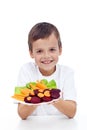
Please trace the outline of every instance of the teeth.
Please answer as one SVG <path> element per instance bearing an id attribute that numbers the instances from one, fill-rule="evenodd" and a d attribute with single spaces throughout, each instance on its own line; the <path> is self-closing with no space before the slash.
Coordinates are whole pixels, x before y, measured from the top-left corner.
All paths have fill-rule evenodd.
<path id="1" fill-rule="evenodd" d="M 51 61 L 42 61 L 42 63 L 47 64 L 51 63 Z"/>

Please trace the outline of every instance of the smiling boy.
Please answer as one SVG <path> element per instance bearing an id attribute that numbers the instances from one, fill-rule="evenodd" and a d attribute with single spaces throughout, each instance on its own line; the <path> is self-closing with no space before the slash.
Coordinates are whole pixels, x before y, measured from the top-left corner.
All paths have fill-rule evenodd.
<path id="1" fill-rule="evenodd" d="M 76 110 L 76 94 L 74 80 L 74 73 L 72 69 L 66 66 L 60 65 L 59 64 L 58 65 L 59 57 L 62 53 L 62 45 L 59 32 L 58 30 L 53 24 L 45 22 L 40 22 L 42 23 L 37 23 L 37 24 L 33 26 L 29 33 L 28 38 L 29 51 L 31 58 L 33 58 L 35 62 L 30 62 L 22 66 L 22 67 L 19 73 L 18 80 L 18 86 L 22 86 L 29 82 L 40 80 L 44 78 L 45 79 L 49 80 L 54 79 L 56 82 L 58 87 L 61 91 L 62 93 L 61 97 L 58 101 L 50 103 L 50 104 L 27 106 L 29 105 L 18 104 L 18 113 L 21 118 L 24 119 L 31 115 L 61 115 L 66 116 L 70 118 L 72 118 L 75 116 Z"/>

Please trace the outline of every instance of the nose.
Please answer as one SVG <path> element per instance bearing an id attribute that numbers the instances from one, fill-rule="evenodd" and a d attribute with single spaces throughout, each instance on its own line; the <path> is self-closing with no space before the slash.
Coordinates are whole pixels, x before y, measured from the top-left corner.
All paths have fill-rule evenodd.
<path id="1" fill-rule="evenodd" d="M 48 51 L 45 51 L 44 54 L 44 58 L 46 58 L 50 57 L 50 55 Z"/>

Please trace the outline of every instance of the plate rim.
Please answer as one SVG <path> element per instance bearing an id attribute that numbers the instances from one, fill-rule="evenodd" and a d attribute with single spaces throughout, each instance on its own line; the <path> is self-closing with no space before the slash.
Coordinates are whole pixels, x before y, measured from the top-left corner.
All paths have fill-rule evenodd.
<path id="1" fill-rule="evenodd" d="M 26 102 L 15 99 L 13 99 L 14 101 L 13 102 L 14 104 L 18 104 L 21 103 L 22 104 L 31 106 L 36 105 L 49 104 L 53 102 L 55 102 L 59 100 L 61 98 L 59 97 L 57 98 L 47 102 L 35 103 L 26 103 Z"/>

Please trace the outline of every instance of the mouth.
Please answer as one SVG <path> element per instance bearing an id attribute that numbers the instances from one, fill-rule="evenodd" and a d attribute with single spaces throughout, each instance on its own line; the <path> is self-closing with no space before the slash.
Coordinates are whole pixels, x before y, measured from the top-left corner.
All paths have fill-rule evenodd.
<path id="1" fill-rule="evenodd" d="M 53 62 L 53 60 L 45 60 L 40 62 L 43 64 L 49 64 Z"/>

